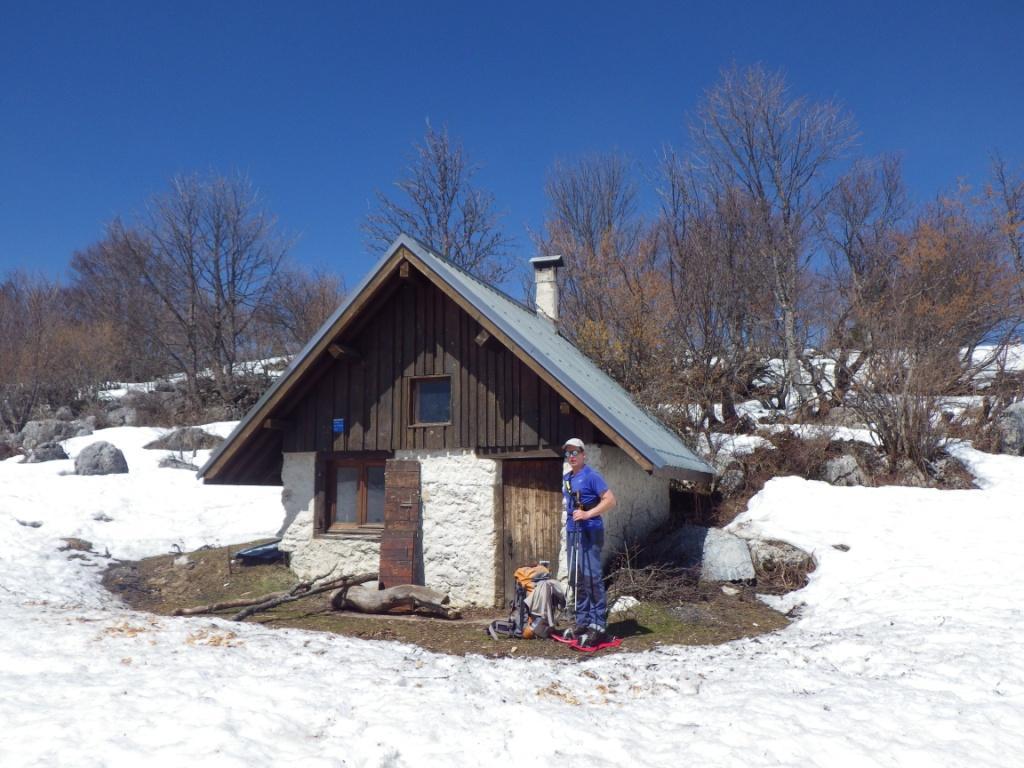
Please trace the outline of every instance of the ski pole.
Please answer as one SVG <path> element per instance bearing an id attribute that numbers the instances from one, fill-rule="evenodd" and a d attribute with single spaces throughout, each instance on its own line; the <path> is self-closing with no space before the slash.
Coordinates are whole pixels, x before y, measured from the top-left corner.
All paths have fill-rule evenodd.
<path id="1" fill-rule="evenodd" d="M 573 580 L 574 602 L 574 622 L 578 620 L 579 600 L 579 574 L 580 564 L 579 560 L 580 550 L 580 532 L 578 528 L 574 532 L 574 542 L 573 546 L 574 558 L 574 575 Z"/>

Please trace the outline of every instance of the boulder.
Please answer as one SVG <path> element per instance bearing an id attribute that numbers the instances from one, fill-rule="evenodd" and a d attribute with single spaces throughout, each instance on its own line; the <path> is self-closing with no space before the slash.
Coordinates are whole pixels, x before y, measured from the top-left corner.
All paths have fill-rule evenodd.
<path id="1" fill-rule="evenodd" d="M 75 459 L 75 472 L 79 475 L 102 475 L 126 473 L 130 470 L 123 454 L 116 446 L 104 441 L 100 441 L 86 446 Z"/>
<path id="2" fill-rule="evenodd" d="M 806 573 L 814 569 L 814 561 L 812 556 L 804 550 L 783 541 L 755 539 L 747 542 L 751 558 L 757 571 L 761 573 L 798 572 Z"/>
<path id="3" fill-rule="evenodd" d="M 4 433 L 6 434 L 0 434 L 0 461 L 2 461 L 12 457 L 19 453 L 16 446 L 16 436 Z"/>
<path id="4" fill-rule="evenodd" d="M 700 581 L 726 581 L 749 580 L 755 578 L 755 573 L 747 545 L 744 540 L 732 534 L 717 528 L 707 528 L 702 526 L 684 525 L 674 541 L 672 559 L 679 561 L 686 567 L 700 566 Z"/>
<path id="5" fill-rule="evenodd" d="M 111 426 L 138 426 L 139 419 L 137 408 L 126 406 L 119 406 L 109 411 L 106 416 L 107 423 Z"/>
<path id="6" fill-rule="evenodd" d="M 54 414 L 56 419 L 62 421 L 74 421 L 74 414 L 71 408 L 67 406 L 60 406 Z"/>
<path id="7" fill-rule="evenodd" d="M 1011 404 L 1001 415 L 996 423 L 996 428 L 999 434 L 1000 452 L 1016 456 L 1024 456 L 1024 401 Z"/>
<path id="8" fill-rule="evenodd" d="M 28 422 L 22 430 L 19 436 L 20 444 L 23 450 L 27 451 L 41 444 L 59 442 L 70 438 L 92 434 L 95 420 L 88 420 L 64 421 L 56 419 L 45 419 Z"/>
<path id="9" fill-rule="evenodd" d="M 160 438 L 145 445 L 145 449 L 157 449 L 179 451 L 191 451 L 214 448 L 222 442 L 221 438 L 211 434 L 197 427 L 187 427 L 177 429 Z"/>
<path id="10" fill-rule="evenodd" d="M 194 471 L 198 471 L 199 467 L 192 463 L 171 455 L 161 458 L 158 465 L 161 468 L 184 469 Z"/>
<path id="11" fill-rule="evenodd" d="M 47 442 L 35 446 L 27 451 L 23 463 L 39 463 L 57 460 L 64 460 L 70 458 L 60 443 L 52 442 Z"/>
<path id="12" fill-rule="evenodd" d="M 709 528 L 703 544 L 703 555 L 701 563 L 701 580 L 710 582 L 749 580 L 754 579 L 755 574 L 749 550 L 744 540 L 732 534 L 717 528 Z"/>
<path id="13" fill-rule="evenodd" d="M 723 496 L 728 497 L 736 493 L 746 487 L 746 475 L 742 466 L 736 462 L 732 462 L 725 470 L 720 472 L 717 478 L 716 488 Z"/>
<path id="14" fill-rule="evenodd" d="M 866 485 L 864 474 L 855 456 L 845 454 L 827 461 L 822 471 L 822 479 L 830 484 L 838 486 L 855 486 Z"/>

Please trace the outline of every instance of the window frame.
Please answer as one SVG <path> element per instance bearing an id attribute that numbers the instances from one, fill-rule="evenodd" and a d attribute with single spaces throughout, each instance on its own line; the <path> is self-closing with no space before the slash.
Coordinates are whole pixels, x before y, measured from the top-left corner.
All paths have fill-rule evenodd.
<path id="1" fill-rule="evenodd" d="M 453 397 L 452 376 L 448 374 L 436 374 L 410 377 L 408 385 L 409 421 L 409 427 L 444 427 L 453 425 Z M 448 420 L 437 422 L 424 422 L 418 420 L 419 412 L 419 395 L 418 384 L 422 382 L 444 380 L 448 383 Z"/>
<path id="2" fill-rule="evenodd" d="M 375 466 L 385 470 L 388 456 L 380 454 L 359 456 L 347 455 L 326 456 L 324 476 L 324 523 L 322 529 L 323 533 L 341 533 L 357 531 L 378 532 L 385 528 L 385 522 L 368 522 L 368 469 Z M 356 520 L 352 522 L 340 522 L 336 521 L 337 511 L 337 470 L 344 467 L 353 467 L 359 469 L 357 499 Z"/>

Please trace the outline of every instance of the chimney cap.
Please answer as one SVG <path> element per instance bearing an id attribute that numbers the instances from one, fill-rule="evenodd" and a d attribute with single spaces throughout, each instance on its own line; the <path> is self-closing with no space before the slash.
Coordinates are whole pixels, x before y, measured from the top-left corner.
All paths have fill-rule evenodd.
<path id="1" fill-rule="evenodd" d="M 553 268 L 564 267 L 564 258 L 560 255 L 552 255 L 548 256 L 539 256 L 529 259 L 535 270 L 549 268 Z"/>

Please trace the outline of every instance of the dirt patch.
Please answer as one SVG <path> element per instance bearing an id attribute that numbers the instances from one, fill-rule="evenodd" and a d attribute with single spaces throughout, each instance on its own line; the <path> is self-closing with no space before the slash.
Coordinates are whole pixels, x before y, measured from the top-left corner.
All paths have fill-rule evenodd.
<path id="1" fill-rule="evenodd" d="M 486 636 L 485 628 L 495 618 L 507 618 L 501 609 L 473 609 L 464 612 L 461 619 L 451 620 L 411 615 L 368 615 L 330 610 L 328 593 L 287 604 L 248 619 L 265 625 L 323 631 L 364 639 L 411 643 L 436 652 L 459 655 L 476 654 L 492 657 L 522 656 L 560 658 L 587 657 L 557 643 L 543 640 L 495 641 Z M 242 566 L 231 560 L 232 553 L 255 543 L 214 549 L 205 549 L 183 555 L 167 555 L 110 565 L 102 583 L 134 609 L 165 615 L 184 608 L 286 590 L 297 581 L 284 564 Z M 757 600 L 753 587 L 735 585 L 735 594 L 727 594 L 717 585 L 690 585 L 683 599 L 641 602 L 627 613 L 613 616 L 608 631 L 624 639 L 620 651 L 640 651 L 663 645 L 698 645 L 717 644 L 774 631 L 787 625 L 788 619 Z M 229 610 L 217 615 L 227 618 L 237 611 Z"/>

